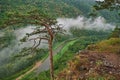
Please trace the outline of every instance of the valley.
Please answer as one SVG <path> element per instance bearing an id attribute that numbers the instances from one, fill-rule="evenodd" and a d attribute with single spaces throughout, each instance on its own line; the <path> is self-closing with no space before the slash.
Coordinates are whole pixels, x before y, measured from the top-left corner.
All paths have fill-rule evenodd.
<path id="1" fill-rule="evenodd" d="M 119 80 L 120 76 L 120 36 L 120 1 L 110 0 L 99 1 L 93 0 L 0 0 L 0 80 Z"/>

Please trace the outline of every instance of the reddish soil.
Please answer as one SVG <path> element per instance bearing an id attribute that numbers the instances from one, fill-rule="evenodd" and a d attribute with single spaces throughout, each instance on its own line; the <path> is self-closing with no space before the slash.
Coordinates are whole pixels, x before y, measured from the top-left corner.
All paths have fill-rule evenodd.
<path id="1" fill-rule="evenodd" d="M 64 69 L 63 71 L 59 73 L 58 78 L 57 76 L 56 80 L 90 80 L 88 79 L 93 80 L 99 80 L 97 79 L 102 78 L 102 80 L 119 80 L 120 78 L 120 55 L 118 54 L 113 53 L 101 52 L 100 53 L 92 51 L 85 51 L 81 52 L 82 53 L 76 55 L 75 58 L 68 63 L 68 68 Z M 93 79 L 90 79 L 91 78 Z"/>

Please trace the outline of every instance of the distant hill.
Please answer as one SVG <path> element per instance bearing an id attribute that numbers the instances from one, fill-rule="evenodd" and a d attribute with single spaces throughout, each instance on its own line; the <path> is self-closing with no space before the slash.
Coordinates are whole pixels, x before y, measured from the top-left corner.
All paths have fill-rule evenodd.
<path id="1" fill-rule="evenodd" d="M 37 10 L 36 9 L 40 11 L 41 12 L 43 12 L 55 17 L 77 17 L 79 15 L 83 15 L 87 17 L 89 17 L 89 15 L 92 11 L 93 13 L 93 6 L 95 3 L 95 1 L 93 0 L 0 0 L 0 12 L 1 16 L 0 14 L 1 21 L 0 19 L 0 24 L 1 26 L 4 21 L 4 19 L 9 18 L 8 14 L 18 12 L 16 13 L 21 13 L 28 14 L 26 13 L 33 10 Z M 102 16 L 109 22 L 113 22 L 118 23 L 120 22 L 120 16 L 117 15 L 117 11 L 111 11 L 111 12 L 108 10 L 101 10 L 103 11 L 98 11 L 95 15 Z"/>

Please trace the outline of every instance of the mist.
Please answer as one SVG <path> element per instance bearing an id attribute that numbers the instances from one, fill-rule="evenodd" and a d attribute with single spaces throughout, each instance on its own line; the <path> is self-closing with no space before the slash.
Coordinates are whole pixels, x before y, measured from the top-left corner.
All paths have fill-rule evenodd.
<path id="1" fill-rule="evenodd" d="M 4 36 L 4 32 L 0 31 L 0 37 L 3 37 Z"/>
<path id="2" fill-rule="evenodd" d="M 57 19 L 58 23 L 58 24 L 62 24 L 64 26 L 63 28 L 68 31 L 70 31 L 68 30 L 72 27 L 76 27 L 81 29 L 94 30 L 98 31 L 102 30 L 104 31 L 113 30 L 115 27 L 116 26 L 109 23 L 107 23 L 105 19 L 102 17 L 98 17 L 94 19 L 90 18 L 86 18 L 82 16 L 78 16 L 77 18 L 59 18 Z M 32 47 L 33 43 L 34 43 L 33 41 L 29 41 L 22 43 L 21 44 L 20 39 L 21 39 L 27 34 L 25 33 L 30 33 L 38 26 L 29 25 L 28 26 L 21 28 L 18 29 L 13 31 L 13 35 L 15 35 L 16 39 L 14 39 L 12 44 L 7 47 L 2 49 L 0 52 L 0 63 L 2 63 L 1 61 L 6 58 L 10 58 L 9 57 L 13 55 L 11 54 L 16 54 L 20 52 L 24 47 Z M 42 41 L 42 44 L 38 47 L 41 48 L 48 48 L 48 45 L 46 41 Z M 4 32 L 1 32 L 0 36 L 4 36 Z M 32 37 L 35 37 L 40 36 L 38 35 L 34 36 Z"/>
<path id="3" fill-rule="evenodd" d="M 26 36 L 26 33 L 30 33 L 34 31 L 34 30 L 37 26 L 30 25 L 24 28 L 21 28 L 17 30 L 14 31 L 16 32 L 14 32 L 16 36 L 16 40 L 17 39 L 19 43 L 21 43 L 20 40 L 21 39 L 25 36 Z M 32 41 L 27 40 L 29 41 L 25 42 L 24 42 L 21 44 L 20 45 L 21 48 L 28 47 L 30 47 L 35 43 Z M 48 42 L 44 40 L 42 40 L 40 45 L 39 48 L 47 48 L 47 44 L 44 44 Z M 37 37 L 44 35 L 45 34 L 37 34 L 39 35 L 34 35 L 30 37 L 29 38 L 29 39 Z"/>
<path id="4" fill-rule="evenodd" d="M 37 26 L 28 25 L 28 26 L 14 30 L 14 32 L 12 29 L 12 32 L 15 37 L 16 38 L 12 40 L 12 42 L 8 47 L 4 48 L 0 51 L 0 65 L 4 59 L 9 59 L 13 54 L 17 55 L 15 54 L 19 54 L 19 53 L 23 48 L 27 47 L 28 48 L 33 46 L 34 42 L 33 41 L 29 41 L 29 40 L 26 42 L 20 42 L 21 39 L 25 36 L 26 36 L 26 33 L 30 33 L 33 32 L 36 27 Z M 41 43 L 39 47 L 37 48 L 48 48 L 48 45 L 46 41 L 41 41 Z M 0 36 L 4 36 L 4 32 L 0 32 L 2 33 Z M 40 35 L 35 35 L 37 36 L 33 36 L 32 38 L 39 36 Z"/>
<path id="5" fill-rule="evenodd" d="M 72 27 L 77 27 L 81 29 L 94 30 L 99 31 L 103 30 L 101 31 L 113 30 L 115 27 L 116 26 L 109 23 L 108 24 L 104 18 L 100 16 L 94 19 L 90 18 L 86 18 L 82 16 L 78 16 L 77 18 L 59 18 L 57 19 L 58 23 L 58 24 L 62 24 L 64 26 L 64 30 L 65 28 L 68 32 L 71 26 Z"/>

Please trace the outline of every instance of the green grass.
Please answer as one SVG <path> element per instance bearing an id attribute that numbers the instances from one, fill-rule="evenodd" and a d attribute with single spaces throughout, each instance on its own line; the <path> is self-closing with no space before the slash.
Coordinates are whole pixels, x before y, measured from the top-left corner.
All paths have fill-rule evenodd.
<path id="1" fill-rule="evenodd" d="M 25 69 L 14 75 L 9 77 L 5 78 L 5 80 L 13 80 L 23 74 L 30 70 L 33 66 L 33 65 Z M 46 54 L 42 59 L 38 59 L 37 61 L 41 61 L 39 60 L 43 61 L 50 55 L 47 53 Z M 59 43 L 54 45 L 56 46 L 52 48 L 54 49 L 54 50 L 62 44 L 63 43 Z M 31 77 L 29 76 L 32 75 L 32 72 L 31 74 L 27 75 L 27 77 Z"/>
<path id="2" fill-rule="evenodd" d="M 67 62 L 72 59 L 75 54 L 72 52 L 70 46 L 73 47 L 71 46 L 75 47 L 74 43 L 78 41 L 81 41 L 81 38 L 76 38 L 68 40 L 67 40 L 63 42 L 60 43 L 56 43 L 53 48 L 53 50 L 57 49 L 59 46 L 63 45 L 64 46 L 57 55 L 54 56 L 54 63 L 55 75 L 56 75 L 66 67 L 67 67 Z M 42 80 L 40 79 L 45 80 L 49 80 L 50 78 L 49 74 L 49 70 L 45 71 L 40 73 L 41 74 L 36 75 L 36 73 L 32 72 L 27 75 L 26 75 L 21 79 L 24 80 L 28 80 L 26 79 L 33 80 L 40 80 L 38 79 Z M 41 60 L 43 61 L 47 58 L 49 54 L 48 54 Z"/>
<path id="3" fill-rule="evenodd" d="M 67 51 L 69 46 L 73 45 L 75 41 L 76 43 L 77 40 L 78 39 L 71 41 L 66 41 L 67 43 L 63 45 L 65 45 L 58 54 L 59 55 L 54 56 L 54 61 L 55 61 L 61 57 L 65 52 L 66 51 Z"/>
<path id="4" fill-rule="evenodd" d="M 108 52 L 115 53 L 119 53 L 120 51 L 120 38 L 110 38 L 112 39 L 104 40 L 94 45 L 92 45 L 88 46 L 89 51 L 90 50 L 102 52 Z"/>
<path id="5" fill-rule="evenodd" d="M 64 46 L 57 55 L 54 56 L 54 69 L 55 71 L 54 72 L 56 76 L 61 70 L 63 70 L 66 66 L 67 68 L 67 62 L 72 59 L 75 54 L 72 52 L 71 51 L 70 49 L 69 51 L 69 47 L 73 45 L 73 44 L 79 40 L 81 39 L 79 38 L 75 38 L 73 39 L 67 40 L 59 44 L 57 44 L 57 45 L 54 49 L 54 50 L 58 48 L 56 47 L 60 47 L 58 46 L 63 45 Z M 36 76 L 34 72 L 33 72 L 29 74 L 22 78 L 24 79 L 21 80 L 27 80 L 25 79 L 34 80 L 49 80 L 50 79 L 49 70 L 42 72 L 38 75 Z"/>
<path id="6" fill-rule="evenodd" d="M 35 77 L 33 75 L 36 73 L 33 72 L 29 73 L 29 74 L 22 78 L 22 80 L 25 80 L 29 77 L 30 78 L 34 77 L 33 78 Z M 54 47 L 53 46 L 53 50 L 57 49 L 60 45 L 64 44 L 64 42 L 60 42 L 62 43 L 56 43 Z M 43 61 L 50 55 L 48 54 L 41 60 Z M 44 73 L 43 73 L 41 74 L 46 74 Z"/>
<path id="7" fill-rule="evenodd" d="M 63 45 L 64 46 L 57 55 L 54 56 L 54 68 L 55 72 L 54 70 L 55 74 L 56 75 L 66 67 L 67 67 L 67 62 L 72 59 L 75 54 L 71 49 L 70 47 L 76 47 L 76 44 L 74 44 L 78 41 L 80 41 L 81 44 L 82 42 L 85 43 L 85 41 L 84 41 L 86 38 L 80 37 L 82 38 L 76 38 L 68 40 L 65 41 L 59 44 L 55 44 L 57 45 L 53 48 L 54 50 L 58 48 L 56 47 L 60 47 L 58 46 Z M 50 78 L 49 74 L 49 70 L 42 72 L 38 75 L 36 76 L 34 72 L 31 73 L 25 76 L 22 80 L 27 80 L 25 79 L 34 80 L 42 80 L 40 79 L 45 80 L 49 80 Z M 89 40 L 89 38 L 87 38 L 87 40 Z"/>
<path id="8" fill-rule="evenodd" d="M 38 54 L 34 56 L 34 58 L 27 59 L 29 60 L 29 64 L 28 63 L 24 63 L 29 65 L 27 67 L 25 67 L 17 72 L 13 73 L 10 74 L 12 75 L 5 77 L 3 77 L 2 80 L 15 80 L 15 78 L 16 78 L 30 70 L 32 68 L 33 68 L 35 62 L 38 61 L 46 59 L 48 55 L 47 53 L 44 53 L 44 55 L 42 54 Z M 20 61 L 22 59 L 23 61 L 24 57 L 26 58 L 28 56 L 26 56 L 22 57 L 24 56 L 20 57 L 20 60 L 18 56 L 18 58 L 16 57 L 12 57 L 15 58 L 15 61 Z M 14 59 L 13 62 L 14 64 Z M 46 50 L 45 52 L 47 52 Z M 24 66 L 23 64 L 22 66 Z M 39 52 L 38 51 L 38 53 L 39 53 Z M 40 55 L 41 55 L 41 56 L 40 57 Z M 11 62 L 11 64 L 12 64 L 12 63 Z M 0 78 L 0 80 L 1 80 L 1 79 Z"/>
<path id="9" fill-rule="evenodd" d="M 23 74 L 29 70 L 33 67 L 33 65 L 29 67 L 24 70 L 23 70 L 16 74 L 10 77 L 3 79 L 6 80 L 16 80 L 14 79 L 18 77 L 22 74 Z"/>
<path id="10" fill-rule="evenodd" d="M 61 46 L 59 45 L 64 45 L 64 46 L 59 53 L 61 54 L 59 55 L 55 55 L 54 58 L 54 62 L 55 62 L 63 56 L 64 56 L 64 53 L 67 51 L 69 46 L 74 44 L 74 42 L 75 42 L 79 39 L 69 39 L 71 40 L 67 40 L 58 44 L 53 48 L 54 50 L 58 48 L 57 47 Z M 49 74 L 49 70 L 43 72 L 41 72 L 37 77 L 34 72 L 32 72 L 29 74 L 23 77 L 22 80 L 27 80 L 25 79 L 34 80 L 40 80 L 38 79 L 43 80 L 49 80 L 50 78 Z M 65 61 L 69 60 L 68 57 L 70 58 L 74 55 L 66 54 L 65 55 L 66 56 L 68 56 L 64 59 Z M 60 71 L 56 70 L 55 73 L 58 73 Z M 62 65 L 60 66 L 65 66 L 63 65 Z M 57 65 L 56 63 L 55 65 Z M 44 59 L 45 59 L 45 58 L 44 57 Z"/>

